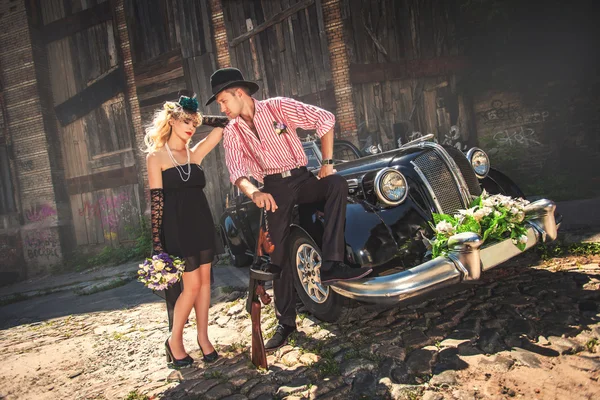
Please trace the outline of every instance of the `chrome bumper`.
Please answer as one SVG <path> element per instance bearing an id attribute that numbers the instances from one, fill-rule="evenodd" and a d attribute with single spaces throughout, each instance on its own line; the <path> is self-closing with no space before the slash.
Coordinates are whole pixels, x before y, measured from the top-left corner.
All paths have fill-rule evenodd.
<path id="1" fill-rule="evenodd" d="M 330 286 L 334 291 L 344 296 L 358 300 L 373 303 L 394 303 L 432 292 L 445 287 L 467 281 L 475 281 L 479 279 L 482 273 L 522 253 L 509 239 L 499 242 L 482 246 L 481 238 L 478 234 L 466 232 L 452 236 L 449 241 L 450 252 L 447 257 L 439 257 L 399 273 L 348 282 L 340 282 Z M 525 210 L 529 225 L 527 232 L 528 239 L 525 251 L 540 242 L 545 242 L 555 240 L 557 236 L 557 224 L 554 217 L 555 205 L 551 200 L 542 199 L 528 205 Z"/>

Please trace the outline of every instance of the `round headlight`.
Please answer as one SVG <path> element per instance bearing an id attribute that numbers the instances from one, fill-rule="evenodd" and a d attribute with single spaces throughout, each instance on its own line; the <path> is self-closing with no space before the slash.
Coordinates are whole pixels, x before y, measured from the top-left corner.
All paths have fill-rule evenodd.
<path id="1" fill-rule="evenodd" d="M 478 148 L 473 148 L 468 151 L 467 156 L 468 160 L 469 160 L 476 175 L 480 180 L 486 177 L 490 169 L 490 162 L 488 157 L 486 153 L 482 150 Z"/>
<path id="2" fill-rule="evenodd" d="M 404 201 L 408 193 L 408 184 L 403 174 L 392 168 L 387 168 L 378 172 L 375 178 L 374 185 L 376 193 L 380 201 L 388 205 L 398 205 Z"/>

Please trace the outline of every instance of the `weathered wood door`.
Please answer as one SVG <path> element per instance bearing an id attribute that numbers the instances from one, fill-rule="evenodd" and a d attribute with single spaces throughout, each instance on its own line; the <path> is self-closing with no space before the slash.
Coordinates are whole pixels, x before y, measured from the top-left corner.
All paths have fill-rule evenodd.
<path id="1" fill-rule="evenodd" d="M 435 134 L 438 142 L 463 148 L 473 133 L 471 111 L 472 107 L 460 90 L 460 73 L 468 64 L 455 40 L 455 6 L 452 2 L 429 0 L 341 0 L 344 25 L 347 34 L 350 59 L 350 76 L 353 86 L 353 97 L 356 110 L 359 142 L 379 144 L 385 149 L 396 148 L 398 144 L 429 133 Z"/>
<path id="2" fill-rule="evenodd" d="M 323 17 L 321 0 L 244 1 L 235 0 L 223 2 L 223 9 L 226 22 L 227 35 L 230 41 L 230 55 L 232 66 L 239 68 L 247 79 L 255 81 L 261 86 L 256 98 L 283 96 L 291 97 L 335 111 L 336 107 Z"/>
<path id="3" fill-rule="evenodd" d="M 140 224 L 140 204 L 137 172 L 135 164 L 131 122 L 123 92 L 125 85 L 124 75 L 119 62 L 111 7 L 108 1 L 82 1 L 45 0 L 38 3 L 39 14 L 42 20 L 50 78 L 50 89 L 55 110 L 62 149 L 63 163 L 77 245 L 108 245 L 115 246 L 134 239 Z"/>

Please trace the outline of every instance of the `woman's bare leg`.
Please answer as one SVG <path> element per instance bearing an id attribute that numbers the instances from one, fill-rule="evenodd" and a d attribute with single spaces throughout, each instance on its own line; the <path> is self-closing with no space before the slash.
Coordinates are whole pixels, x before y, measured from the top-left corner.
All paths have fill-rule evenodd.
<path id="1" fill-rule="evenodd" d="M 177 359 L 181 359 L 185 358 L 187 354 L 183 344 L 183 330 L 191 311 L 197 297 L 200 292 L 201 282 L 201 270 L 199 268 L 193 271 L 183 273 L 183 290 L 176 302 L 173 317 L 173 326 L 171 336 L 169 342 L 173 355 Z"/>
<path id="2" fill-rule="evenodd" d="M 210 278 L 211 272 L 211 263 L 201 265 L 198 269 L 200 272 L 200 290 L 195 300 L 194 307 L 196 316 L 198 340 L 205 355 L 213 352 L 214 348 L 208 337 L 208 312 L 210 307 L 211 293 L 211 282 Z"/>

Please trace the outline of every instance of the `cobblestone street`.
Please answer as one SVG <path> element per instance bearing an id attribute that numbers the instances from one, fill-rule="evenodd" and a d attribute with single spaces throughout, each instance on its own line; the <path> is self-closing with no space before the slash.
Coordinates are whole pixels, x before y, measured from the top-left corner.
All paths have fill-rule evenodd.
<path id="1" fill-rule="evenodd" d="M 286 346 L 269 356 L 270 371 L 256 370 L 249 361 L 250 319 L 244 308 L 246 293 L 229 287 L 215 289 L 210 316 L 209 334 L 223 357 L 218 362 L 209 366 L 200 361 L 190 368 L 177 371 L 166 368 L 163 344 L 168 335 L 164 304 L 155 296 L 148 297 L 149 302 L 126 308 L 64 316 L 44 321 L 24 324 L 17 320 L 3 322 L 8 327 L 0 332 L 0 399 L 142 399 L 144 394 L 151 398 L 186 399 L 297 399 L 304 398 L 335 399 L 497 399 L 512 398 L 535 399 L 600 399 L 600 308 L 600 257 L 570 257 L 541 262 L 535 254 L 527 254 L 487 274 L 482 282 L 415 304 L 387 308 L 357 305 L 348 310 L 341 324 L 322 323 L 305 314 L 298 316 L 299 331 Z M 186 347 L 195 359 L 202 359 L 195 341 L 193 313 L 184 336 Z M 263 329 L 268 338 L 276 323 L 272 306 L 263 308 Z M 133 282 L 120 288 L 80 298 L 100 298 L 115 290 L 130 290 L 141 284 Z"/>

